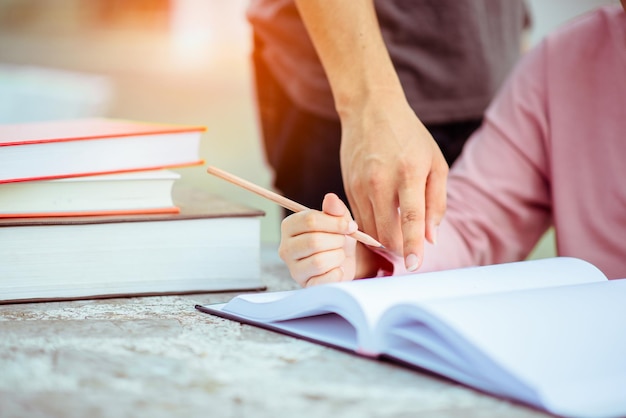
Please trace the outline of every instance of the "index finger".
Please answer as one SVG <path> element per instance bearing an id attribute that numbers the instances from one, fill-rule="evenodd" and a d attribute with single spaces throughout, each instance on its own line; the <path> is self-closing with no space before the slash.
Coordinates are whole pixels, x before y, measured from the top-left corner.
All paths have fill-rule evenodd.
<path id="1" fill-rule="evenodd" d="M 342 216 L 335 216 L 316 210 L 310 209 L 290 215 L 281 222 L 281 231 L 284 236 L 294 237 L 302 234 L 314 232 L 323 232 L 341 234 L 345 235 L 354 232 L 356 226 L 352 220 Z"/>
<path id="2" fill-rule="evenodd" d="M 406 182 L 400 185 L 398 192 L 400 217 L 403 243 L 403 254 L 407 271 L 416 271 L 421 264 L 423 256 L 424 246 L 425 222 L 425 178 L 420 181 Z"/>

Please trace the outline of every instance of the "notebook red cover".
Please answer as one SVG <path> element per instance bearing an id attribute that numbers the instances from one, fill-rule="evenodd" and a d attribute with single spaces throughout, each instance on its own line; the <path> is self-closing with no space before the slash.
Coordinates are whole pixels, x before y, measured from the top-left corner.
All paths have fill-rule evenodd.
<path id="1" fill-rule="evenodd" d="M 80 119 L 14 124 L 0 124 L 0 147 L 41 143 L 59 142 L 145 135 L 163 134 L 198 131 L 203 133 L 207 127 L 170 124 L 164 124 L 117 119 L 99 118 Z"/>
<path id="2" fill-rule="evenodd" d="M 200 139 L 206 128 L 202 126 L 154 123 L 128 120 L 100 118 L 83 119 L 0 125 L 0 184 L 5 183 L 35 180 L 45 180 L 72 177 L 198 165 L 204 164 L 199 154 Z"/>
<path id="3" fill-rule="evenodd" d="M 79 211 L 57 212 L 18 213 L 12 214 L 8 214 L 0 213 L 0 219 L 33 218 L 72 217 L 106 216 L 142 215 L 153 214 L 179 214 L 181 209 L 175 206 L 170 206 L 172 207 L 160 208 L 129 209 L 121 210 L 89 210 Z"/>

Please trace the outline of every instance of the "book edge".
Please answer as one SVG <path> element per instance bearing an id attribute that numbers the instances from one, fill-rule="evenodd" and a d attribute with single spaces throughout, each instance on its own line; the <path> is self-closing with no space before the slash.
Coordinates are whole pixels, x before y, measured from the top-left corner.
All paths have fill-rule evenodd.
<path id="1" fill-rule="evenodd" d="M 202 159 L 191 161 L 178 163 L 170 165 L 155 166 L 149 167 L 142 167 L 129 169 L 102 171 L 90 172 L 70 173 L 45 176 L 18 178 L 0 179 L 0 184 L 7 184 L 24 182 L 45 181 L 64 179 L 83 177 L 89 177 L 101 175 L 131 173 L 149 171 L 164 169 L 168 169 L 185 168 L 204 165 L 205 161 Z"/>
<path id="2" fill-rule="evenodd" d="M 115 215 L 108 216 L 104 215 L 35 217 L 10 217 L 4 218 L 0 215 L 0 230 L 3 228 L 37 226 L 80 225 L 143 222 L 157 222 L 208 219 L 237 218 L 255 218 L 259 219 L 265 215 L 264 211 L 235 201 L 221 195 L 212 194 L 200 189 L 175 186 L 172 195 L 175 207 L 180 209 L 175 213 L 147 213 Z M 209 203 L 217 205 L 206 209 L 202 208 Z"/>
<path id="3" fill-rule="evenodd" d="M 135 209 L 123 209 L 101 210 L 82 210 L 74 211 L 52 212 L 13 213 L 0 213 L 0 219 L 41 218 L 59 217 L 63 218 L 97 216 L 116 216 L 133 215 L 156 214 L 179 214 L 181 209 L 175 206 L 170 207 Z"/>
<path id="4" fill-rule="evenodd" d="M 123 298 L 150 297 L 203 294 L 209 294 L 248 291 L 267 291 L 267 286 L 259 282 L 258 286 L 233 287 L 207 290 L 170 291 L 166 292 L 143 292 L 137 293 L 125 292 L 84 296 L 68 297 L 27 298 L 17 299 L 0 299 L 0 305 L 35 303 L 58 302 L 89 300 L 97 300 Z"/>

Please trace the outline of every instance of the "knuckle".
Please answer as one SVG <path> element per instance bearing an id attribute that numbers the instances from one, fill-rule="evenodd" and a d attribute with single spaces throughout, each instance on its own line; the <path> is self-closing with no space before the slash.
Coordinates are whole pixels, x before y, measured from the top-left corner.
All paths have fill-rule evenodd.
<path id="1" fill-rule="evenodd" d="M 416 176 L 416 166 L 412 163 L 406 159 L 401 159 L 397 166 L 397 173 L 400 179 L 405 180 L 413 180 Z"/>
<path id="2" fill-rule="evenodd" d="M 344 274 L 342 269 L 340 268 L 336 268 L 334 269 L 328 273 L 330 276 L 331 280 L 337 282 L 342 281 Z"/>
<path id="3" fill-rule="evenodd" d="M 384 189 L 388 182 L 388 176 L 382 173 L 378 173 L 368 177 L 367 182 L 368 188 L 375 193 Z"/>
<path id="4" fill-rule="evenodd" d="M 320 275 L 315 277 L 315 284 L 326 283 L 341 282 L 343 278 L 343 272 L 341 268 L 338 267 L 331 270 Z"/>
<path id="5" fill-rule="evenodd" d="M 307 248 L 309 248 L 314 251 L 316 251 L 322 248 L 322 238 L 318 235 L 320 234 L 309 234 L 306 238 L 306 244 Z"/>
<path id="6" fill-rule="evenodd" d="M 280 224 L 281 235 L 283 235 L 285 234 L 287 218 L 286 218 L 282 220 Z"/>
<path id="7" fill-rule="evenodd" d="M 346 184 L 348 185 L 350 190 L 360 190 L 363 186 L 363 182 L 361 176 L 356 175 L 352 175 L 347 181 L 346 179 Z"/>
<path id="8" fill-rule="evenodd" d="M 415 210 L 408 210 L 401 213 L 401 222 L 403 225 L 410 224 L 422 221 L 424 218 L 423 214 Z"/>
<path id="9" fill-rule="evenodd" d="M 308 277 L 303 277 L 297 276 L 292 274 L 292 278 L 302 287 L 306 287 L 311 278 L 307 276 Z"/>
<path id="10" fill-rule="evenodd" d="M 447 176 L 449 172 L 449 167 L 448 165 L 442 157 L 441 161 L 440 161 L 432 166 L 432 171 L 438 175 L 442 176 L 447 177 Z"/>
<path id="11" fill-rule="evenodd" d="M 281 242 L 281 243 L 278 249 L 278 254 L 280 258 L 284 261 L 287 261 L 288 255 L 288 250 L 286 246 Z"/>
<path id="12" fill-rule="evenodd" d="M 289 269 L 291 276 L 295 281 L 299 283 L 303 283 L 306 279 L 307 278 L 304 274 L 303 276 L 301 269 L 291 268 Z"/>
<path id="13" fill-rule="evenodd" d="M 326 272 L 327 268 L 327 263 L 324 257 L 318 256 L 316 257 L 312 257 L 311 264 L 313 270 L 319 274 L 324 273 Z"/>
<path id="14" fill-rule="evenodd" d="M 313 276 L 310 272 L 305 269 L 299 268 L 301 269 L 294 269 L 290 271 L 292 277 L 296 282 L 302 286 L 304 286 Z"/>
<path id="15" fill-rule="evenodd" d="M 310 211 L 303 215 L 303 223 L 307 231 L 308 230 L 316 230 L 318 224 L 317 219 L 314 212 Z"/>
<path id="16" fill-rule="evenodd" d="M 338 227 L 340 228 L 339 231 L 347 231 L 349 230 L 349 226 L 350 220 L 349 220 L 345 218 L 340 218 Z"/>
<path id="17" fill-rule="evenodd" d="M 449 174 L 450 168 L 447 163 L 442 163 L 440 168 L 439 169 L 443 175 L 447 176 Z"/>
<path id="18" fill-rule="evenodd" d="M 304 287 L 312 287 L 318 284 L 318 281 L 316 277 L 311 277 L 307 279 L 302 283 L 303 288 Z"/>

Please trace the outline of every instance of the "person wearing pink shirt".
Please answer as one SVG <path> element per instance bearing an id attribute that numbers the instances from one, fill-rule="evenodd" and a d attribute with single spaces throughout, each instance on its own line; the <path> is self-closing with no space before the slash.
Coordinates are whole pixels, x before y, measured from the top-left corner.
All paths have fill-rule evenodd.
<path id="1" fill-rule="evenodd" d="M 438 228 L 435 244 L 427 244 L 420 272 L 517 261 L 526 258 L 546 229 L 554 225 L 558 255 L 578 257 L 594 264 L 611 279 L 626 277 L 626 11 L 626 0 L 621 0 L 623 6 L 606 6 L 578 18 L 548 36 L 522 59 L 488 109 L 482 126 L 471 138 L 449 174 L 446 215 Z M 367 248 L 346 235 L 355 231 L 357 227 L 344 204 L 336 195 L 328 194 L 323 201 L 322 211 L 311 210 L 294 214 L 283 221 L 279 253 L 296 281 L 304 286 L 386 274 L 401 274 L 407 272 L 402 258 Z"/>

